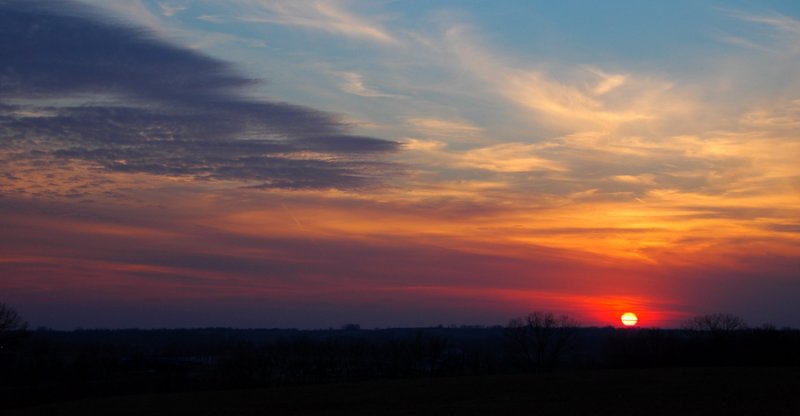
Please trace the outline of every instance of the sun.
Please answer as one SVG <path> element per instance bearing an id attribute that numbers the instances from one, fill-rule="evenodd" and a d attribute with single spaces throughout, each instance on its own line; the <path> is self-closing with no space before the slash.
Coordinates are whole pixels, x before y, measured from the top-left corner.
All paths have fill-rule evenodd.
<path id="1" fill-rule="evenodd" d="M 637 315 L 631 312 L 627 312 L 623 314 L 622 314 L 620 319 L 623 325 L 628 327 L 637 325 L 638 319 Z"/>

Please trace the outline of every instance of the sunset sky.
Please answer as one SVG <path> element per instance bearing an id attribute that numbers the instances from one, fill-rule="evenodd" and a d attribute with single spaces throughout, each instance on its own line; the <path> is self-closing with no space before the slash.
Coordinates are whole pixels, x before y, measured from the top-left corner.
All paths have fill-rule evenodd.
<path id="1" fill-rule="evenodd" d="M 686 317 L 715 312 L 735 313 L 750 324 L 800 325 L 800 3 L 793 1 L 437 1 L 99 0 L 65 1 L 0 0 L 0 301 L 15 307 L 34 327 L 280 327 L 325 328 L 356 322 L 367 328 L 461 324 L 494 325 L 535 310 L 566 313 L 587 325 L 618 325 L 622 312 L 636 311 L 641 326 L 677 327 Z"/>

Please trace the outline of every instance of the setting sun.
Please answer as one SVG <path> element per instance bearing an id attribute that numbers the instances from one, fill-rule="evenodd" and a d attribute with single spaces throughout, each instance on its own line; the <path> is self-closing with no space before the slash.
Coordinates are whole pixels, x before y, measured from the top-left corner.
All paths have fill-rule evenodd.
<path id="1" fill-rule="evenodd" d="M 638 323 L 638 318 L 636 314 L 629 312 L 627 312 L 622 315 L 621 316 L 621 321 L 624 326 L 634 326 Z"/>

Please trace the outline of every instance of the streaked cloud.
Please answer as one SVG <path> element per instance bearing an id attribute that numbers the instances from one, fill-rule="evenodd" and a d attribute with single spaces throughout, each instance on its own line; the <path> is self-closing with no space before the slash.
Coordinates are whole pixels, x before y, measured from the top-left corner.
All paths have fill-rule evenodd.
<path id="1" fill-rule="evenodd" d="M 800 128 L 800 99 L 795 99 L 788 102 L 782 100 L 769 108 L 758 108 L 748 112 L 741 117 L 740 123 L 753 128 L 772 130 L 790 130 Z"/>
<path id="2" fill-rule="evenodd" d="M 405 121 L 416 131 L 426 136 L 435 137 L 448 137 L 457 139 L 460 138 L 471 137 L 479 135 L 483 130 L 479 127 L 471 123 L 465 121 L 434 118 L 426 118 L 412 117 Z"/>
<path id="3" fill-rule="evenodd" d="M 456 58 L 460 68 L 470 73 L 487 88 L 488 92 L 497 94 L 524 109 L 531 110 L 541 124 L 555 126 L 563 131 L 586 130 L 611 131 L 631 123 L 651 122 L 657 119 L 662 119 L 674 112 L 685 113 L 691 111 L 689 102 L 671 91 L 674 83 L 653 77 L 637 77 L 633 75 L 609 74 L 595 67 L 584 67 L 571 70 L 574 76 L 560 79 L 541 69 L 521 67 L 507 62 L 501 57 L 493 54 L 476 40 L 468 27 L 454 26 L 447 30 L 443 43 L 446 50 Z"/>
<path id="4" fill-rule="evenodd" d="M 772 29 L 766 32 L 762 31 L 721 35 L 721 39 L 725 42 L 764 52 L 767 52 L 784 59 L 790 56 L 796 56 L 800 51 L 800 47 L 797 46 L 800 39 L 800 20 L 777 13 L 756 13 L 739 10 L 729 10 L 729 16 L 754 25 Z"/>
<path id="5" fill-rule="evenodd" d="M 741 12 L 743 11 L 732 11 L 731 15 L 740 19 L 756 23 L 767 25 L 782 32 L 795 35 L 800 35 L 800 21 L 799 21 L 788 16 L 777 14 L 767 15 L 763 15 Z"/>
<path id="6" fill-rule="evenodd" d="M 169 17 L 176 15 L 176 14 L 186 10 L 188 6 L 184 4 L 169 2 L 159 2 L 157 3 L 161 10 L 163 15 Z"/>
<path id="7" fill-rule="evenodd" d="M 241 3 L 249 6 L 252 13 L 238 17 L 243 21 L 258 23 L 285 25 L 325 32 L 350 38 L 370 41 L 385 44 L 398 44 L 397 40 L 373 18 L 358 15 L 342 7 L 342 2 L 334 1 L 318 1 L 286 2 L 266 0 L 251 0 Z"/>
<path id="8" fill-rule="evenodd" d="M 473 149 L 462 154 L 458 159 L 458 165 L 500 172 L 525 172 L 545 170 L 564 171 L 564 167 L 555 161 L 536 156 L 540 147 L 536 145 L 517 143 L 507 143 L 499 145 Z"/>
<path id="9" fill-rule="evenodd" d="M 382 97 L 386 98 L 399 97 L 399 96 L 382 92 L 366 86 L 362 75 L 354 72 L 338 72 L 334 74 L 341 80 L 341 87 L 345 92 L 364 97 Z"/>
<path id="10" fill-rule="evenodd" d="M 593 73 L 598 76 L 599 80 L 596 86 L 590 91 L 595 95 L 603 95 L 625 84 L 627 77 L 621 74 L 608 74 L 600 70 L 594 69 L 588 69 Z"/>

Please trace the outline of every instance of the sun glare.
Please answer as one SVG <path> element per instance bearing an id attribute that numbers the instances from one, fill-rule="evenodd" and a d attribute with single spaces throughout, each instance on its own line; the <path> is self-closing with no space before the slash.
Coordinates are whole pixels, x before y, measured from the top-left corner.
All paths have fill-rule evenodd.
<path id="1" fill-rule="evenodd" d="M 637 325 L 638 319 L 637 315 L 631 312 L 625 312 L 620 318 L 623 325 L 628 327 Z"/>

